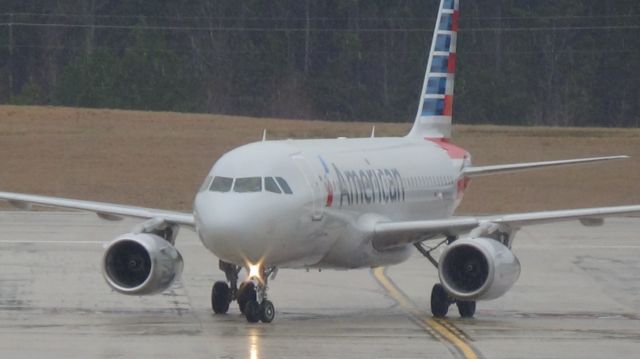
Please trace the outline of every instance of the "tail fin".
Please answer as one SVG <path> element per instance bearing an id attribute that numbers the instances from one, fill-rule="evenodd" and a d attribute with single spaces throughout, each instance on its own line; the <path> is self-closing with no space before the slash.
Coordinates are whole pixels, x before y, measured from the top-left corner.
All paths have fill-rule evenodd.
<path id="1" fill-rule="evenodd" d="M 456 49 L 459 12 L 459 0 L 441 0 L 432 42 L 418 110 L 414 124 L 408 136 L 417 136 L 425 138 L 444 139 L 450 139 L 451 133 L 453 97 L 456 61 Z"/>

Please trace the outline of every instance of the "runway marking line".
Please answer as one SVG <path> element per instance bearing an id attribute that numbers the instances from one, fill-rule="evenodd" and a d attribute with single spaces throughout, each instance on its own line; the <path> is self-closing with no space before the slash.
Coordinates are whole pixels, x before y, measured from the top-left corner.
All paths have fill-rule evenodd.
<path id="1" fill-rule="evenodd" d="M 480 359 L 481 355 L 468 342 L 469 338 L 457 328 L 445 319 L 435 319 L 428 316 L 417 308 L 412 302 L 386 274 L 386 268 L 382 267 L 372 268 L 372 273 L 374 277 L 378 282 L 399 305 L 422 327 L 433 337 L 440 341 L 453 346 L 458 354 L 467 359 Z"/>

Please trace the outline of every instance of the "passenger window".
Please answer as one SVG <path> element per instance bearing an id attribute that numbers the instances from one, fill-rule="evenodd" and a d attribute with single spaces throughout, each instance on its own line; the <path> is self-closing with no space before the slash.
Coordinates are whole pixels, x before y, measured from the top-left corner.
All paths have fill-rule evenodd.
<path id="1" fill-rule="evenodd" d="M 292 194 L 292 191 L 287 182 L 281 177 L 276 177 L 276 179 L 278 183 L 282 189 L 284 193 L 288 194 Z"/>
<path id="2" fill-rule="evenodd" d="M 212 178 L 211 176 L 207 176 L 200 188 L 199 191 L 199 192 L 203 192 L 207 190 L 209 187 L 211 183 Z"/>
<path id="3" fill-rule="evenodd" d="M 278 186 L 273 178 L 274 177 L 265 177 L 265 189 L 266 191 L 280 194 L 281 192 L 280 188 Z"/>
<path id="4" fill-rule="evenodd" d="M 210 190 L 216 192 L 229 192 L 231 189 L 233 181 L 233 178 L 216 176 L 213 180 L 210 187 Z"/>
<path id="5" fill-rule="evenodd" d="M 249 192 L 258 192 L 262 191 L 262 177 L 249 177 L 247 178 L 236 178 L 234 186 L 234 192 L 242 193 Z"/>

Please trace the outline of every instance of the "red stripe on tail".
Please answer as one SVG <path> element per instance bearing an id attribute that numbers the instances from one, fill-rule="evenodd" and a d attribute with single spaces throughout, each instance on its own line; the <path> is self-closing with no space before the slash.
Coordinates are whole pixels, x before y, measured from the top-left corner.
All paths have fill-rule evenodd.
<path id="1" fill-rule="evenodd" d="M 443 116 L 452 116 L 453 98 L 453 96 L 447 95 L 445 95 L 444 102 L 444 107 Z"/>
<path id="2" fill-rule="evenodd" d="M 456 57 L 456 53 L 450 53 L 449 55 L 448 62 L 448 66 L 447 64 L 448 69 L 448 73 L 455 74 L 457 55 Z"/>
<path id="3" fill-rule="evenodd" d="M 459 20 L 460 14 L 459 10 L 455 10 L 452 17 L 452 22 L 451 31 L 455 31 L 454 32 L 458 31 L 459 25 Z"/>

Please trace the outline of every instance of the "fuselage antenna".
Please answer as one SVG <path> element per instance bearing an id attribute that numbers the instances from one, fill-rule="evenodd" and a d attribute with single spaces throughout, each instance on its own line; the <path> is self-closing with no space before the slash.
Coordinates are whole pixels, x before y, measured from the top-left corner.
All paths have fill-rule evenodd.
<path id="1" fill-rule="evenodd" d="M 265 142 L 266 140 L 267 133 L 267 129 L 265 129 L 267 128 L 263 129 L 262 140 L 262 142 Z"/>
<path id="2" fill-rule="evenodd" d="M 376 129 L 374 125 L 372 128 L 371 134 L 371 138 L 374 138 L 375 136 L 375 129 Z"/>

